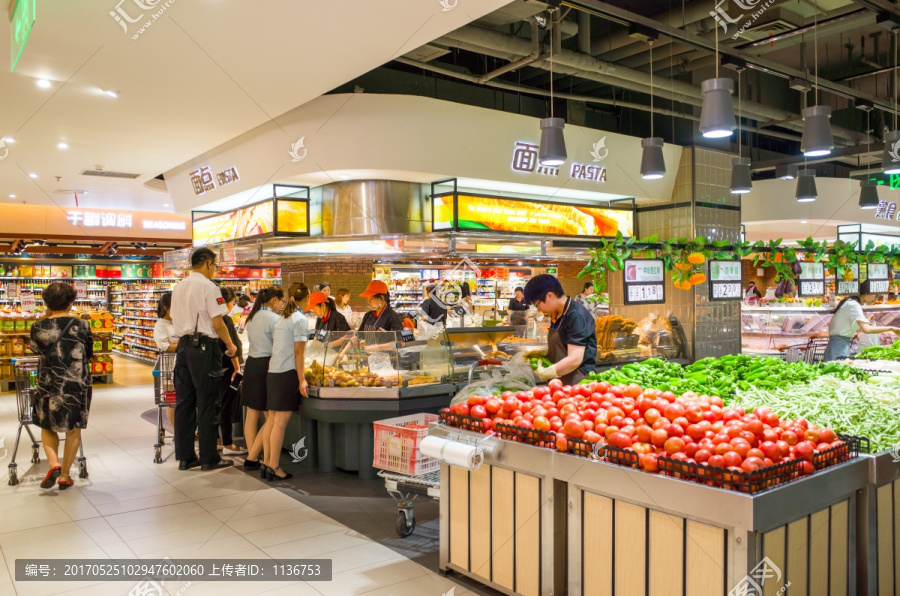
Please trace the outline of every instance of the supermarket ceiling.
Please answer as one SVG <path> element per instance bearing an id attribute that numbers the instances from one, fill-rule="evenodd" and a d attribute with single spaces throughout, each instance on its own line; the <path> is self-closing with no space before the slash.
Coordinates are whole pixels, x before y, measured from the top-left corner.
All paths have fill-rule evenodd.
<path id="1" fill-rule="evenodd" d="M 248 2 L 244 0 L 39 0 L 34 26 L 14 72 L 9 72 L 10 54 L 0 52 L 0 139 L 8 138 L 0 148 L 0 206 L 6 202 L 74 206 L 76 191 L 80 206 L 172 210 L 171 201 L 154 177 L 387 62 L 505 5 L 509 0 L 460 0 L 456 3 L 416 0 L 302 2 L 295 0 Z M 10 28 L 1 27 L 0 47 L 10 49 Z M 87 170 L 97 170 L 102 175 L 82 175 Z M 136 177 L 112 177 L 116 171 Z M 17 0 L 9 0 L 10 15 Z"/>

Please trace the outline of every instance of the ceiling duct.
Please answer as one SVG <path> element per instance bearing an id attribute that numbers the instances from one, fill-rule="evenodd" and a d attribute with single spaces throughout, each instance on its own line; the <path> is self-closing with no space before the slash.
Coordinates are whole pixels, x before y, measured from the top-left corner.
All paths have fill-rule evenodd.
<path id="1" fill-rule="evenodd" d="M 141 174 L 120 172 L 101 170 L 91 170 L 87 169 L 80 172 L 80 175 L 87 176 L 114 178 L 119 178 L 134 179 L 138 178 Z"/>

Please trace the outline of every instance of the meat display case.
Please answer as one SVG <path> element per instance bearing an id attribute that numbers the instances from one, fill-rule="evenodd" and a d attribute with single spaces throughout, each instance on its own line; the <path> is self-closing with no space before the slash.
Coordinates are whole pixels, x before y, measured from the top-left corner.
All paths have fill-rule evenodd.
<path id="1" fill-rule="evenodd" d="M 809 307 L 785 303 L 778 306 L 742 306 L 742 344 L 743 352 L 749 354 L 762 354 L 771 353 L 790 346 L 805 345 L 812 337 L 826 337 L 833 307 Z M 864 311 L 872 323 L 881 326 L 900 326 L 900 304 L 879 304 L 862 307 Z"/>

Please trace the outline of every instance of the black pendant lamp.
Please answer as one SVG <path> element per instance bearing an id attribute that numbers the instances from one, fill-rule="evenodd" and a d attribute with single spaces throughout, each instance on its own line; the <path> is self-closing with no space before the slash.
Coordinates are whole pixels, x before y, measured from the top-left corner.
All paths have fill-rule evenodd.
<path id="1" fill-rule="evenodd" d="M 555 49 L 553 32 L 556 27 L 555 21 L 550 28 L 550 97 L 551 117 L 540 120 L 541 139 L 538 158 L 541 165 L 554 167 L 562 165 L 567 160 L 567 154 L 563 130 L 565 123 L 564 119 L 554 117 L 553 82 L 553 57 Z M 551 22 L 554 15 L 551 11 Z"/>
<path id="2" fill-rule="evenodd" d="M 795 194 L 797 201 L 801 203 L 806 202 L 812 202 L 816 200 L 817 196 L 817 191 L 815 179 L 815 170 L 808 168 L 798 171 L 796 192 Z"/>
<path id="3" fill-rule="evenodd" d="M 738 89 L 739 104 L 738 119 L 738 136 L 739 156 L 736 158 L 732 158 L 731 191 L 732 194 L 744 194 L 749 193 L 752 187 L 752 179 L 750 170 L 751 160 L 742 156 L 742 138 L 740 125 L 742 112 L 741 87 L 741 73 L 739 70 Z"/>
<path id="4" fill-rule="evenodd" d="M 699 129 L 704 138 L 722 138 L 730 136 L 736 128 L 732 100 L 733 82 L 730 78 L 719 78 L 718 34 L 715 34 L 715 43 L 716 78 L 701 82 L 701 90 L 703 99 Z M 715 14 L 716 6 L 711 14 Z"/>
<path id="5" fill-rule="evenodd" d="M 804 128 L 801 140 L 801 150 L 805 157 L 816 157 L 828 155 L 832 152 L 834 145 L 833 137 L 830 125 L 831 108 L 827 106 L 814 105 L 802 110 L 801 114 L 804 122 Z M 815 101 L 818 102 L 818 67 L 817 22 L 818 10 L 815 10 L 814 46 L 815 56 Z"/>
<path id="6" fill-rule="evenodd" d="M 651 40 L 650 45 L 650 109 L 651 136 L 641 140 L 642 156 L 640 168 L 640 172 L 643 179 L 648 180 L 659 179 L 663 178 L 666 172 L 665 162 L 662 150 L 665 141 L 660 137 L 654 137 L 654 130 L 653 60 L 652 46 L 653 42 Z"/>
<path id="7" fill-rule="evenodd" d="M 877 208 L 879 201 L 876 181 L 867 179 L 861 181 L 860 188 L 859 207 L 862 209 L 873 209 Z M 870 116 L 870 111 L 867 111 L 867 153 L 870 153 L 870 144 L 872 131 L 869 126 Z"/>

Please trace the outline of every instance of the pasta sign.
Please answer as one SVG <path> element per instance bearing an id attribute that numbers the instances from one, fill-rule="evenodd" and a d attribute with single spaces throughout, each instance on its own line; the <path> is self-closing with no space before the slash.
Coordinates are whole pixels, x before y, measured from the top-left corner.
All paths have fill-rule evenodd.
<path id="1" fill-rule="evenodd" d="M 514 144 L 511 166 L 512 171 L 524 173 L 535 173 L 550 176 L 559 176 L 560 167 L 542 166 L 539 162 L 539 144 L 523 141 L 519 141 Z M 570 177 L 575 179 L 603 183 L 607 181 L 607 168 L 596 165 L 589 165 L 573 162 L 569 171 Z"/>

